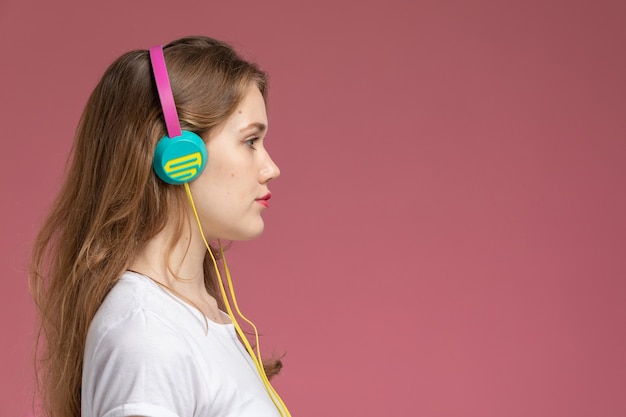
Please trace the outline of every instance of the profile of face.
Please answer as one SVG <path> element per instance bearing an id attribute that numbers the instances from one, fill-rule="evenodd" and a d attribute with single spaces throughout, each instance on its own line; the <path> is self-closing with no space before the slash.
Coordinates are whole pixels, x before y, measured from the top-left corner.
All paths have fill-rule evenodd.
<path id="1" fill-rule="evenodd" d="M 256 238 L 263 232 L 264 224 L 261 214 L 269 205 L 267 200 L 269 195 L 268 182 L 280 176 L 280 170 L 271 158 L 264 145 L 264 140 L 267 133 L 268 122 L 264 98 L 256 85 L 252 83 L 248 88 L 243 99 L 235 110 L 224 122 L 212 129 L 204 139 L 207 145 L 208 157 L 207 166 L 197 179 L 190 182 L 190 187 L 205 236 L 210 239 L 245 240 Z"/>

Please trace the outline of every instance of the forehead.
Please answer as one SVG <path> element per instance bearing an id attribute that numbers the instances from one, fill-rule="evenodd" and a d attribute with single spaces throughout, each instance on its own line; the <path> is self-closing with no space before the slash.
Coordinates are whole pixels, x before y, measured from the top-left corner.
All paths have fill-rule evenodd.
<path id="1" fill-rule="evenodd" d="M 225 122 L 225 128 L 230 130 L 245 131 L 249 130 L 258 131 L 263 131 L 267 130 L 268 122 L 265 101 L 261 93 L 256 85 L 252 84 L 247 90 L 243 98 L 231 116 Z"/>
<path id="2" fill-rule="evenodd" d="M 228 118 L 218 125 L 208 131 L 207 136 L 205 140 L 221 136 L 224 132 L 229 136 L 234 136 L 238 137 L 244 135 L 256 134 L 259 135 L 266 131 L 268 126 L 268 122 L 264 98 L 256 85 L 252 84 L 246 91 L 243 98 L 234 111 Z"/>

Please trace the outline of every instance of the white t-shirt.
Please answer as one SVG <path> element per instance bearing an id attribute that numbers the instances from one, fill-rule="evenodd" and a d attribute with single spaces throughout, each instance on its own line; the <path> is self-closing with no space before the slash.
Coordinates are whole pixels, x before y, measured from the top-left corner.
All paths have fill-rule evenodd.
<path id="1" fill-rule="evenodd" d="M 106 297 L 89 327 L 85 349 L 82 380 L 82 417 L 119 417 L 134 416 L 167 417 L 278 417 L 279 413 L 267 393 L 252 360 L 237 338 L 233 324 L 219 324 L 209 320 L 208 334 L 205 319 L 199 311 L 159 286 L 143 275 L 127 271 Z"/>

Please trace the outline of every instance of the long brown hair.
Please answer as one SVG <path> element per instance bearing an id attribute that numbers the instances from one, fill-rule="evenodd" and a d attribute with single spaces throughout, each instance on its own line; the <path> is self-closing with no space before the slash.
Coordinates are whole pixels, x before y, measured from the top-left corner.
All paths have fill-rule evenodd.
<path id="1" fill-rule="evenodd" d="M 152 156 L 156 143 L 166 132 L 147 50 L 136 50 L 124 54 L 108 68 L 88 100 L 77 129 L 65 181 L 34 244 L 29 277 L 30 288 L 41 317 L 37 354 L 37 382 L 43 410 L 51 417 L 75 417 L 80 415 L 80 397 L 84 346 L 89 324 L 103 300 L 133 259 L 139 248 L 164 228 L 166 222 L 174 218 L 181 233 L 185 224 L 182 207 L 186 202 L 183 187 L 166 184 L 157 178 L 152 168 Z M 225 43 L 205 37 L 186 37 L 165 45 L 164 52 L 181 126 L 202 136 L 230 115 L 241 100 L 247 86 L 253 81 L 266 97 L 267 77 L 258 67 L 243 60 Z M 218 292 L 209 254 L 205 259 L 205 285 L 223 309 L 223 302 Z M 268 376 L 280 371 L 280 361 L 274 360 L 265 364 Z"/>

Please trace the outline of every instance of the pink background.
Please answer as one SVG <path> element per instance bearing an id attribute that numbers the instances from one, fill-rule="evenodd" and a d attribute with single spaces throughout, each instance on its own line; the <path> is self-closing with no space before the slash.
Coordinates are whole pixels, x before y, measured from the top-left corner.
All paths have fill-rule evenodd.
<path id="1" fill-rule="evenodd" d="M 283 171 L 266 216 L 267 232 L 258 241 L 236 244 L 228 253 L 243 308 L 263 330 L 263 350 L 285 352 L 286 368 L 275 384 L 295 416 L 626 416 L 626 58 L 626 7 L 624 1 L 257 1 L 63 1 L 0 0 L 0 119 L 5 139 L 0 153 L 2 213 L 0 320 L 0 416 L 28 416 L 31 398 L 34 310 L 27 291 L 25 270 L 31 241 L 59 185 L 76 122 L 90 91 L 111 61 L 126 50 L 148 47 L 187 34 L 208 34 L 228 41 L 271 73 L 269 147 Z"/>

